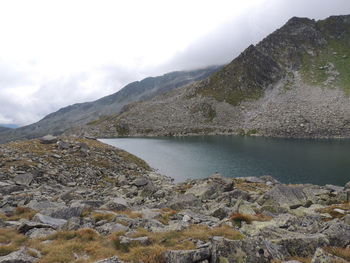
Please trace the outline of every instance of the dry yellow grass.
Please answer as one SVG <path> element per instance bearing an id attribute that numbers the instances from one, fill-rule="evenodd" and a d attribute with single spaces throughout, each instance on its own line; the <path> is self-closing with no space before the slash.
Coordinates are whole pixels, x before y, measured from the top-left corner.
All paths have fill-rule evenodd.
<path id="1" fill-rule="evenodd" d="M 161 214 L 161 215 L 157 217 L 157 220 L 166 225 L 168 224 L 172 216 L 174 216 L 177 212 L 178 214 L 178 211 L 168 208 L 164 208 L 159 210 L 159 211 Z"/>
<path id="2" fill-rule="evenodd" d="M 3 219 L 9 221 L 17 221 L 21 219 L 28 219 L 30 220 L 36 213 L 36 211 L 29 209 L 31 208 L 21 207 L 16 207 L 13 213 L 7 214 L 8 215 L 2 214 L 0 214 L 0 219 Z"/>
<path id="3" fill-rule="evenodd" d="M 111 213 L 94 212 L 91 215 L 91 219 L 92 217 L 95 221 L 96 222 L 103 220 L 109 221 L 110 222 L 114 220 L 116 216 L 117 215 L 115 215 Z"/>
<path id="4" fill-rule="evenodd" d="M 329 213 L 327 214 L 331 215 L 332 219 L 337 218 L 341 218 L 345 216 L 346 215 L 333 210 L 336 209 L 341 209 L 350 213 L 350 202 L 346 202 L 346 203 L 332 205 L 327 207 L 316 210 L 317 212 L 322 213 Z"/>
<path id="5" fill-rule="evenodd" d="M 345 248 L 337 247 L 326 247 L 323 249 L 327 252 L 336 256 L 344 259 L 350 262 L 350 247 Z"/>
<path id="6" fill-rule="evenodd" d="M 156 233 L 150 232 L 144 229 L 140 229 L 131 236 L 134 237 L 147 236 L 150 241 L 150 245 L 143 245 L 137 242 L 129 244 L 121 244 L 119 237 L 125 234 L 124 232 L 114 233 L 108 236 L 104 236 L 92 229 L 87 228 L 74 231 L 60 231 L 47 237 L 28 240 L 25 236 L 18 234 L 15 230 L 5 229 L 0 229 L 0 243 L 3 244 L 0 248 L 0 255 L 5 255 L 16 250 L 21 246 L 37 249 L 43 256 L 36 262 L 41 263 L 89 263 L 116 255 L 123 260 L 130 262 L 159 263 L 164 262 L 164 254 L 165 250 L 192 249 L 196 247 L 192 240 L 198 240 L 207 241 L 213 236 L 223 236 L 230 239 L 239 239 L 243 238 L 242 234 L 230 227 L 226 226 L 211 228 L 200 225 L 193 225 L 187 229 L 180 231 L 172 231 L 160 233 Z"/>
<path id="7" fill-rule="evenodd" d="M 167 249 L 163 246 L 157 245 L 150 245 L 152 246 L 142 247 L 134 247 L 130 249 L 130 253 L 122 255 L 120 258 L 126 262 L 137 263 L 141 262 L 146 263 L 164 263 L 165 261 L 164 254 L 166 250 Z"/>
<path id="8" fill-rule="evenodd" d="M 0 256 L 3 256 L 15 251 L 22 245 L 27 241 L 27 238 L 23 235 L 12 229 L 0 229 Z"/>
<path id="9" fill-rule="evenodd" d="M 272 187 L 267 185 L 264 183 L 256 183 L 246 182 L 245 180 L 241 179 L 234 179 L 235 188 L 245 191 L 252 192 L 256 192 L 261 194 L 266 192 L 272 188 Z"/>

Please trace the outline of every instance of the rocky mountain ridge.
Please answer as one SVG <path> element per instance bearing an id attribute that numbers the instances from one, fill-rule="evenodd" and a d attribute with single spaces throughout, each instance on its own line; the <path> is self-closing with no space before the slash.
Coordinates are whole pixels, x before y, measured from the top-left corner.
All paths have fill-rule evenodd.
<path id="1" fill-rule="evenodd" d="M 124 106 L 133 102 L 147 100 L 157 95 L 207 77 L 221 68 L 221 66 L 211 66 L 206 68 L 188 71 L 178 71 L 169 73 L 156 77 L 149 77 L 142 80 L 133 82 L 127 85 L 119 91 L 115 93 L 92 102 L 80 103 L 63 108 L 46 116 L 41 120 L 33 124 L 15 129 L 7 130 L 0 134 L 0 143 L 21 139 L 36 138 L 49 134 L 61 134 L 65 131 L 77 125 L 83 125 L 100 118 L 113 114 L 117 114 L 122 111 Z"/>
<path id="2" fill-rule="evenodd" d="M 192 180 L 175 184 L 172 179 L 156 173 L 143 161 L 126 152 L 90 139 L 47 136 L 39 140 L 23 141 L 0 145 L 0 263 L 92 262 L 107 263 L 129 262 L 134 263 L 228 263 L 285 262 L 340 263 L 349 262 L 350 236 L 350 181 L 346 186 L 288 185 L 282 184 L 270 176 L 254 177 L 226 178 L 216 174 L 204 179 Z"/>
<path id="3" fill-rule="evenodd" d="M 350 85 L 350 15 L 334 16 L 318 21 L 305 18 L 292 18 L 285 25 L 268 36 L 255 46 L 251 45 L 235 59 L 223 68 L 206 79 L 166 93 L 147 101 L 130 105 L 120 114 L 97 120 L 91 125 L 78 127 L 68 133 L 104 137 L 129 136 L 157 136 L 205 134 L 236 134 L 287 137 L 319 138 L 350 137 L 350 103 L 349 99 Z"/>

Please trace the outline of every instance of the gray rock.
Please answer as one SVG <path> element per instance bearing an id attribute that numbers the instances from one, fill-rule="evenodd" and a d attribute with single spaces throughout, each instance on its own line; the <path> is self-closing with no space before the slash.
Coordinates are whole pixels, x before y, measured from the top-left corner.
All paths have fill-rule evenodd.
<path id="1" fill-rule="evenodd" d="M 220 237 L 213 237 L 212 242 L 212 255 L 211 262 L 218 263 L 224 262 L 225 263 L 234 263 L 238 262 L 251 263 L 269 263 L 273 259 L 283 259 L 284 257 L 280 251 L 280 247 L 268 241 L 261 238 L 248 238 L 240 240 L 231 240 Z"/>
<path id="2" fill-rule="evenodd" d="M 325 235 L 319 234 L 315 234 L 303 235 L 301 234 L 297 237 L 287 237 L 276 240 L 272 240 L 273 243 L 278 245 L 282 249 L 280 250 L 284 256 L 288 256 L 293 257 L 293 256 L 308 257 L 312 256 L 315 252 L 318 247 L 323 247 L 329 245 L 329 241 Z"/>
<path id="3" fill-rule="evenodd" d="M 168 263 L 185 263 L 202 262 L 206 260 L 210 260 L 211 254 L 210 248 L 199 248 L 201 249 L 191 250 L 171 250 L 166 252 L 165 255 L 165 262 Z"/>
<path id="4" fill-rule="evenodd" d="M 24 189 L 24 187 L 19 185 L 14 185 L 8 184 L 4 186 L 0 186 L 0 194 L 4 195 L 8 195 L 13 193 L 16 192 L 23 191 Z"/>
<path id="5" fill-rule="evenodd" d="M 67 223 L 67 220 L 63 219 L 55 218 L 38 213 L 31 219 L 36 222 L 42 223 L 50 226 L 55 229 L 59 229 L 60 228 Z"/>
<path id="6" fill-rule="evenodd" d="M 120 197 L 116 197 L 111 200 L 106 204 L 101 207 L 103 208 L 107 208 L 111 210 L 121 211 L 126 209 L 130 207 L 126 199 Z"/>
<path id="7" fill-rule="evenodd" d="M 330 242 L 329 246 L 333 246 L 344 247 L 350 244 L 350 226 L 342 222 L 333 222 L 331 220 L 325 230 L 321 232 L 326 235 Z"/>
<path id="8" fill-rule="evenodd" d="M 117 223 L 110 222 L 112 223 L 106 223 L 101 226 L 100 226 L 95 229 L 100 233 L 105 235 L 117 232 L 125 232 L 130 229 L 129 228 L 121 224 Z"/>
<path id="9" fill-rule="evenodd" d="M 201 201 L 193 194 L 186 194 L 184 195 L 179 195 L 171 200 L 172 201 L 168 202 L 167 206 L 175 210 L 180 210 L 191 207 L 197 207 L 201 205 Z"/>
<path id="10" fill-rule="evenodd" d="M 45 136 L 41 138 L 40 137 L 40 142 L 43 144 L 52 144 L 57 142 L 58 138 L 52 135 L 47 135 Z"/>
<path id="11" fill-rule="evenodd" d="M 20 250 L 13 252 L 5 256 L 0 257 L 0 263 L 32 263 L 36 261 L 36 258 L 33 257 L 29 255 L 25 249 L 20 249 Z"/>
<path id="12" fill-rule="evenodd" d="M 31 208 L 33 210 L 38 211 L 43 214 L 48 215 L 53 211 L 59 209 L 64 208 L 66 207 L 64 203 L 60 203 L 48 201 L 44 201 L 32 200 L 27 205 L 27 207 Z"/>
<path id="13" fill-rule="evenodd" d="M 350 180 L 349 182 L 345 184 L 344 189 L 349 190 L 350 190 Z"/>
<path id="14" fill-rule="evenodd" d="M 26 232 L 26 236 L 30 237 L 31 239 L 36 238 L 41 238 L 46 237 L 53 234 L 57 232 L 57 231 L 50 228 L 34 228 Z"/>
<path id="15" fill-rule="evenodd" d="M 210 215 L 214 217 L 219 218 L 221 220 L 227 217 L 232 214 L 232 210 L 228 208 L 225 206 L 220 206 L 220 207 L 213 210 Z"/>
<path id="16" fill-rule="evenodd" d="M 278 206 L 290 208 L 292 209 L 310 204 L 306 195 L 303 190 L 303 186 L 289 186 L 280 184 L 282 185 L 277 185 L 272 189 L 262 196 L 258 201 L 259 204 L 264 206 L 268 205 L 273 206 L 277 205 Z"/>
<path id="17" fill-rule="evenodd" d="M 76 230 L 80 228 L 81 224 L 81 218 L 79 217 L 72 217 L 68 219 L 66 223 L 62 226 L 62 229 L 67 230 Z"/>
<path id="18" fill-rule="evenodd" d="M 129 238 L 131 237 L 121 236 L 119 239 L 121 244 L 137 244 L 146 246 L 151 244 L 151 240 L 147 237 Z"/>
<path id="19" fill-rule="evenodd" d="M 16 184 L 19 185 L 28 186 L 32 183 L 33 179 L 33 175 L 26 173 L 27 174 L 22 174 L 16 175 L 14 179 L 13 179 Z"/>
<path id="20" fill-rule="evenodd" d="M 50 216 L 56 218 L 64 219 L 67 220 L 72 217 L 80 217 L 82 214 L 85 208 L 84 206 L 75 206 L 77 207 L 72 207 L 56 209 L 50 213 Z"/>
<path id="21" fill-rule="evenodd" d="M 147 185 L 149 182 L 149 180 L 144 177 L 139 177 L 141 178 L 137 178 L 133 183 L 133 185 L 138 186 L 136 187 L 141 187 Z"/>
<path id="22" fill-rule="evenodd" d="M 346 214 L 348 215 L 345 215 L 343 219 L 345 224 L 346 224 L 350 226 L 350 214 Z"/>
<path id="23" fill-rule="evenodd" d="M 332 255 L 328 253 L 321 248 L 318 248 L 315 253 L 312 259 L 311 263 L 336 263 L 334 262 L 341 263 L 346 263 L 349 262 L 345 260 L 334 255 Z"/>
<path id="24" fill-rule="evenodd" d="M 17 228 L 18 232 L 25 234 L 30 230 L 32 229 L 39 228 L 54 228 L 50 225 L 37 222 L 25 221 L 24 220 Z"/>

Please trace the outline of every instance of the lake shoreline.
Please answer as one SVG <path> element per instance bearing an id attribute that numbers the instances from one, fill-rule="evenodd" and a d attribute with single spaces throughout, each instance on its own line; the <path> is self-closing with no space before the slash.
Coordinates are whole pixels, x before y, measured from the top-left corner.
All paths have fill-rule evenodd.
<path id="1" fill-rule="evenodd" d="M 101 139 L 101 141 L 128 151 L 147 161 L 150 165 L 161 173 L 171 176 L 178 182 L 193 178 L 203 178 L 217 172 L 229 177 L 272 175 L 283 183 L 312 183 L 322 185 L 329 184 L 342 185 L 346 182 L 347 172 L 350 168 L 350 164 L 347 160 L 350 152 L 347 148 L 350 144 L 350 140 L 324 139 L 292 139 L 253 137 L 247 137 L 226 135 L 224 136 L 162 137 L 128 137 L 113 139 Z"/>

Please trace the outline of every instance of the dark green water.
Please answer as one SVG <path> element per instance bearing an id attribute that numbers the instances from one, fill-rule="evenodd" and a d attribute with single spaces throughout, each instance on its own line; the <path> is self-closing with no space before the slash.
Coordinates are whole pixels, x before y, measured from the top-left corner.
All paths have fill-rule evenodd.
<path id="1" fill-rule="evenodd" d="M 158 169 L 161 173 L 171 176 L 177 181 L 183 181 L 189 178 L 203 178 L 217 172 L 230 177 L 252 176 L 271 175 L 280 181 L 286 183 L 309 183 L 322 185 L 327 184 L 343 185 L 350 180 L 350 140 L 313 140 L 279 139 L 231 136 L 200 136 L 200 137 L 160 138 L 128 138 L 106 139 L 100 140 L 106 143 L 121 148 L 134 154 L 148 162 L 153 168 Z"/>

